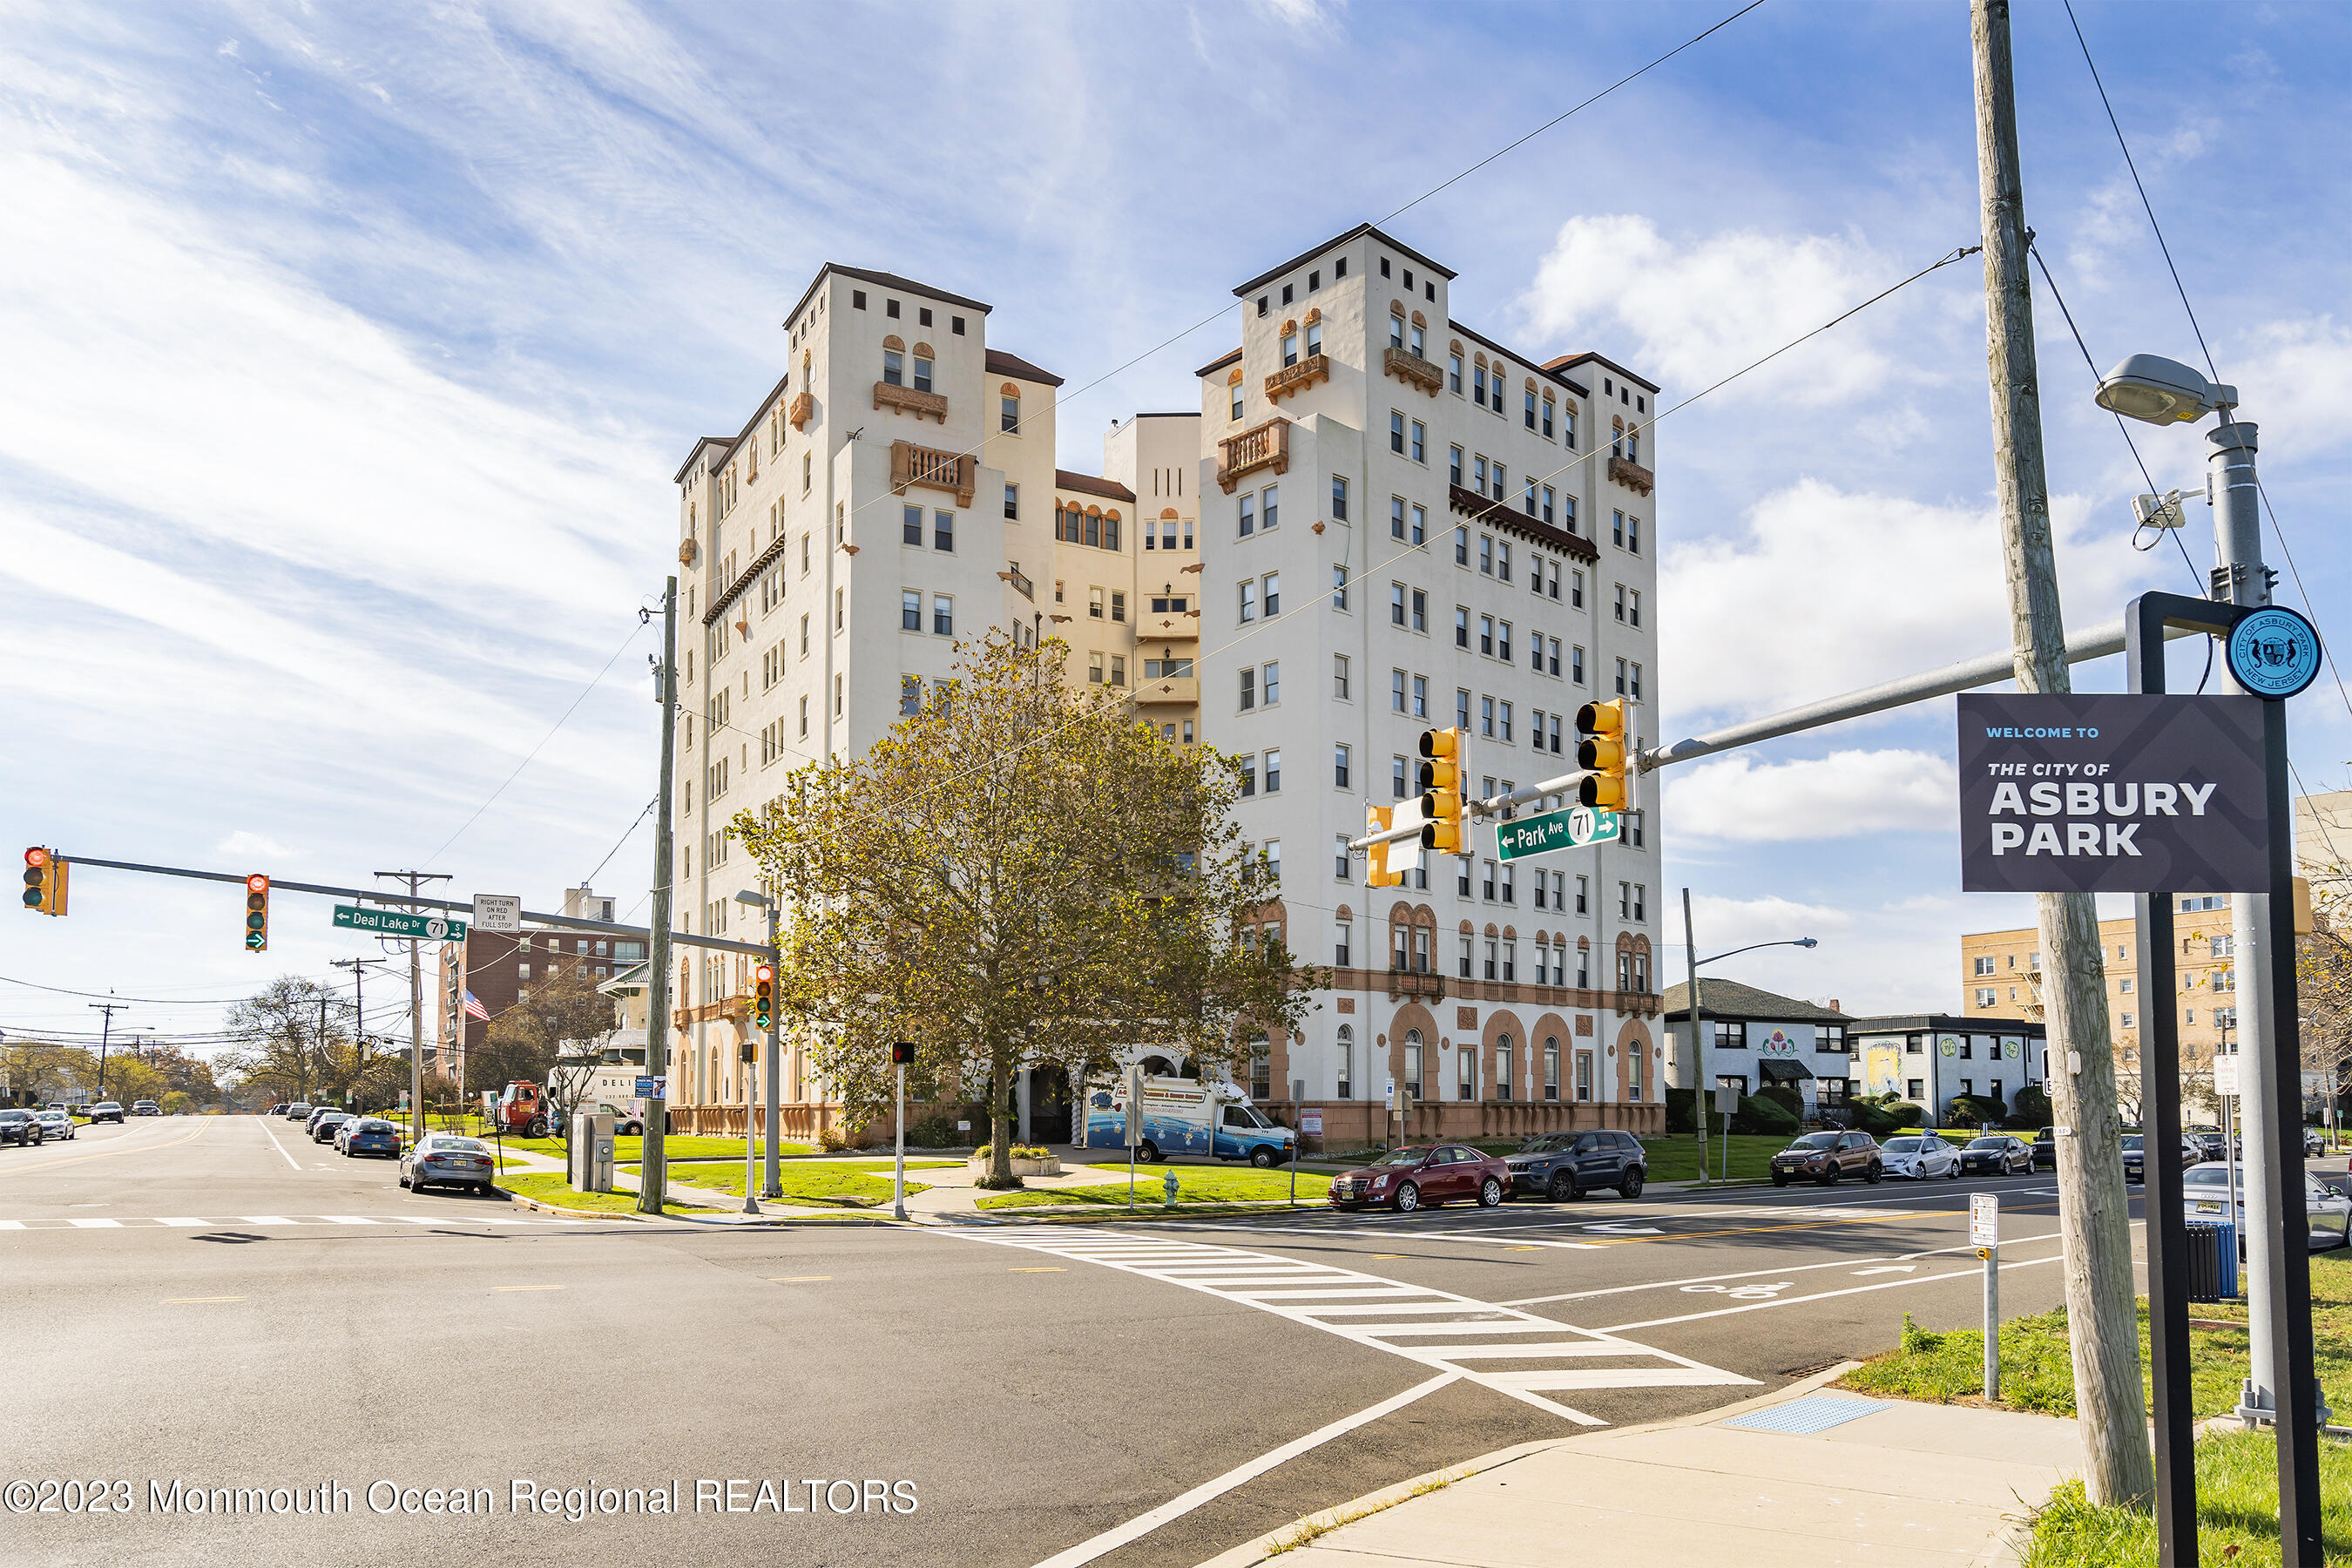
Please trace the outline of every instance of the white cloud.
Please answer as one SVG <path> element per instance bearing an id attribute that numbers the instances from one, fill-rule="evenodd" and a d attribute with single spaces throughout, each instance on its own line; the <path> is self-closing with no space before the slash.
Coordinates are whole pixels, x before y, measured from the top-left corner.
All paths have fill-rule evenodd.
<path id="1" fill-rule="evenodd" d="M 1889 831 L 1933 831 L 1951 828 L 1958 818 L 1953 765 L 1939 756 L 1911 750 L 1845 750 L 1814 760 L 1762 763 L 1747 754 L 1736 754 L 1696 763 L 1666 783 L 1666 817 L 1676 832 L 1707 839 L 1746 843 L 1842 838 Z"/>
<path id="2" fill-rule="evenodd" d="M 2001 543 L 1990 507 L 1930 503 L 1899 496 L 1846 492 L 1818 479 L 1803 479 L 1759 500 L 1747 515 L 1745 534 L 1669 545 L 1663 564 L 1663 598 L 1674 606 L 1675 633 L 1663 642 L 1664 699 L 1683 724 L 1693 715 L 1770 711 L 2006 647 L 2010 637 Z M 2063 595 L 2070 627 L 2112 620 L 2133 587 L 2154 568 L 2113 534 L 2089 535 L 2082 501 L 2053 498 Z"/>
<path id="3" fill-rule="evenodd" d="M 1563 224 L 1520 306 L 1539 336 L 1577 345 L 1605 341 L 1633 343 L 1632 362 L 1683 393 L 1696 390 L 1826 322 L 1891 283 L 1901 272 L 1856 235 L 1780 236 L 1749 228 L 1724 231 L 1679 244 L 1665 237 L 1645 216 L 1574 216 Z M 1833 402 L 1866 393 L 1889 378 L 1892 363 L 1873 345 L 1899 310 L 1882 307 L 1836 330 L 1833 353 L 1798 351 L 1741 385 L 1749 395 L 1766 390 L 1809 404 Z"/>
<path id="4" fill-rule="evenodd" d="M 1958 931 L 1998 928 L 2000 921 L 1986 922 L 1979 908 L 1953 897 L 1911 898 L 1873 907 L 1864 901 L 1848 908 L 1766 895 L 1744 900 L 1693 893 L 1693 918 L 1702 956 L 1810 935 L 1820 940 L 1815 949 L 1773 947 L 1741 954 L 1704 972 L 1782 994 L 1823 1003 L 1861 1017 L 1912 1011 L 1951 1011 L 1959 1001 Z M 1684 982 L 1683 954 L 1675 950 L 1661 960 L 1661 976 L 1668 984 Z M 1680 938 L 1678 909 L 1668 922 L 1670 939 Z"/>
<path id="5" fill-rule="evenodd" d="M 230 834 L 215 847 L 215 853 L 236 859 L 257 858 L 284 861 L 295 853 L 263 835 L 245 830 L 239 830 Z"/>
<path id="6" fill-rule="evenodd" d="M 2239 386 L 2243 416 L 2260 426 L 2263 466 L 2271 470 L 2325 456 L 2352 443 L 2352 331 L 2326 315 L 2268 322 L 2252 331 L 2250 342 L 2222 352 L 2221 374 Z"/>

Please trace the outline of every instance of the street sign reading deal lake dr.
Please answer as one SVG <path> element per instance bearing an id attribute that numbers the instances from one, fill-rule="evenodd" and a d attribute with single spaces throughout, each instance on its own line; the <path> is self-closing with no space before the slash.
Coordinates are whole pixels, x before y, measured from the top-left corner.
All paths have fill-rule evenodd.
<path id="1" fill-rule="evenodd" d="M 1559 849 L 1619 840 L 1621 833 L 1621 813 L 1608 808 L 1579 806 L 1563 811 L 1546 813 L 1521 819 L 1500 821 L 1495 826 L 1500 858 L 1507 861 Z"/>
<path id="2" fill-rule="evenodd" d="M 1958 763 L 1963 890 L 1973 891 L 2240 892 L 2268 889 L 2268 804 L 2262 700 L 2240 696 L 1968 694 L 1958 697 Z"/>
<path id="3" fill-rule="evenodd" d="M 385 937 L 444 941 L 462 940 L 467 934 L 466 921 L 439 915 L 423 915 L 338 904 L 333 909 L 333 923 L 335 927 L 353 929 Z"/>

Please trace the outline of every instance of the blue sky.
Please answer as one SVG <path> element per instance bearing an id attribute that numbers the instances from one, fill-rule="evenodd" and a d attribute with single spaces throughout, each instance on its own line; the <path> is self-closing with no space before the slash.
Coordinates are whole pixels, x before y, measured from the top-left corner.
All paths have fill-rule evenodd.
<path id="1" fill-rule="evenodd" d="M 993 302 L 991 340 L 1067 376 L 1063 462 L 1091 469 L 1112 416 L 1196 402 L 1189 371 L 1234 339 L 1230 285 L 1359 221 L 1381 218 L 1735 8 L 1731 5 L 1339 5 L 1293 0 L 1223 6 L 19 5 L 0 46 L 0 693 L 12 742 L 0 811 L 16 838 L 90 855 L 346 884 L 413 864 L 543 907 L 590 873 L 627 908 L 647 885 L 656 728 L 637 610 L 657 593 L 675 536 L 669 478 L 693 436 L 736 427 L 782 358 L 779 320 L 824 259 L 889 268 Z M 1530 353 L 1593 349 L 1647 372 L 1672 404 L 1977 237 L 1966 7 L 1770 3 L 1387 225 L 1457 269 L 1455 313 Z M 1665 421 L 1658 431 L 1663 725 L 1671 736 L 2006 644 L 1990 479 L 1979 265 L 1971 258 Z M 2333 524 L 2352 459 L 2347 28 L 2337 7 L 2077 5 L 2213 352 L 2263 432 L 2263 471 L 2324 632 L 2338 633 L 2349 553 Z M 1867 1010 L 1955 1005 L 1957 932 L 2031 919 L 2026 901 L 1958 893 L 1948 702 L 1667 774 L 1667 882 L 1692 886 L 1708 949 L 1809 931 L 1819 950 L 1741 961 L 1738 978 Z M 2197 353 L 2062 8 L 2032 5 L 2016 20 L 2029 218 L 2095 356 Z M 88 871 L 67 921 L 0 922 L 0 976 L 143 997 L 131 1025 L 194 1031 L 267 975 L 351 955 L 317 900 L 281 896 L 266 958 L 242 952 L 231 889 Z M 2179 552 L 2129 550 L 2127 500 L 2142 484 L 2037 281 L 2047 434 L 2070 623 L 2109 619 L 2135 590 L 2191 586 Z M 2352 705 L 2326 680 L 2294 705 L 2297 763 L 2313 789 L 2346 784 Z M 0 1029 L 82 1026 L 85 999 L 0 984 Z M 2140 447 L 2161 486 L 2199 482 L 2200 438 L 2148 429 Z M 2210 528 L 2200 505 L 2184 542 L 2207 564 Z"/>

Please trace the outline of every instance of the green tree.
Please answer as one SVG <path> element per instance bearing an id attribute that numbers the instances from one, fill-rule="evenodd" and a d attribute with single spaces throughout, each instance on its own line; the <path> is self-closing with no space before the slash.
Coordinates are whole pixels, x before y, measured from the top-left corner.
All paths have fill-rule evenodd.
<path id="1" fill-rule="evenodd" d="M 268 1095 L 271 1100 L 292 1100 L 305 1094 L 320 1100 L 340 1100 L 349 1096 L 374 1053 L 352 1039 L 351 1005 L 325 985 L 299 975 L 284 975 L 230 1009 L 225 1029 L 238 1044 L 215 1060 L 219 1069 L 235 1077 L 243 1088 Z"/>
<path id="2" fill-rule="evenodd" d="M 614 999 L 599 991 L 585 963 L 567 963 L 558 960 L 543 981 L 531 986 L 528 998 L 501 1012 L 488 1026 L 484 1043 L 467 1055 L 468 1089 L 499 1090 L 509 1081 L 524 1080 L 546 1086 L 558 1057 L 600 1047 L 617 1027 Z"/>
<path id="3" fill-rule="evenodd" d="M 1253 1036 L 1298 1025 L 1319 974 L 1297 967 L 1284 940 L 1276 869 L 1264 850 L 1243 844 L 1232 818 L 1239 769 L 1209 748 L 1178 747 L 1133 717 L 1122 692 L 1065 683 L 1067 646 L 1056 638 L 1027 650 L 998 633 L 960 650 L 958 672 L 859 758 L 833 757 L 796 770 L 768 805 L 739 814 L 731 826 L 784 908 L 779 1001 L 832 1094 L 859 1119 L 879 1114 L 891 1099 L 890 1042 L 917 1043 L 916 1080 L 986 1099 L 999 1134 L 1013 1125 L 1017 1074 L 1032 1065 L 1071 1061 L 1099 1068 L 1118 1047 L 1147 1045 L 1226 1068 L 1245 1058 Z M 993 1136 L 990 1184 L 1013 1186 L 1009 1135 Z"/>

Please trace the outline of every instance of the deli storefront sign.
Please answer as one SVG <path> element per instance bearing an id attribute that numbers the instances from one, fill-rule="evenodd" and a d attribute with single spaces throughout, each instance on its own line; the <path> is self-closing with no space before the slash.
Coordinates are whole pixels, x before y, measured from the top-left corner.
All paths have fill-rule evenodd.
<path id="1" fill-rule="evenodd" d="M 2260 699 L 2235 696 L 1969 694 L 1958 698 L 1962 886 L 1968 891 L 2231 892 L 2268 889 L 2268 787 L 2263 759 L 2263 704 Z"/>

